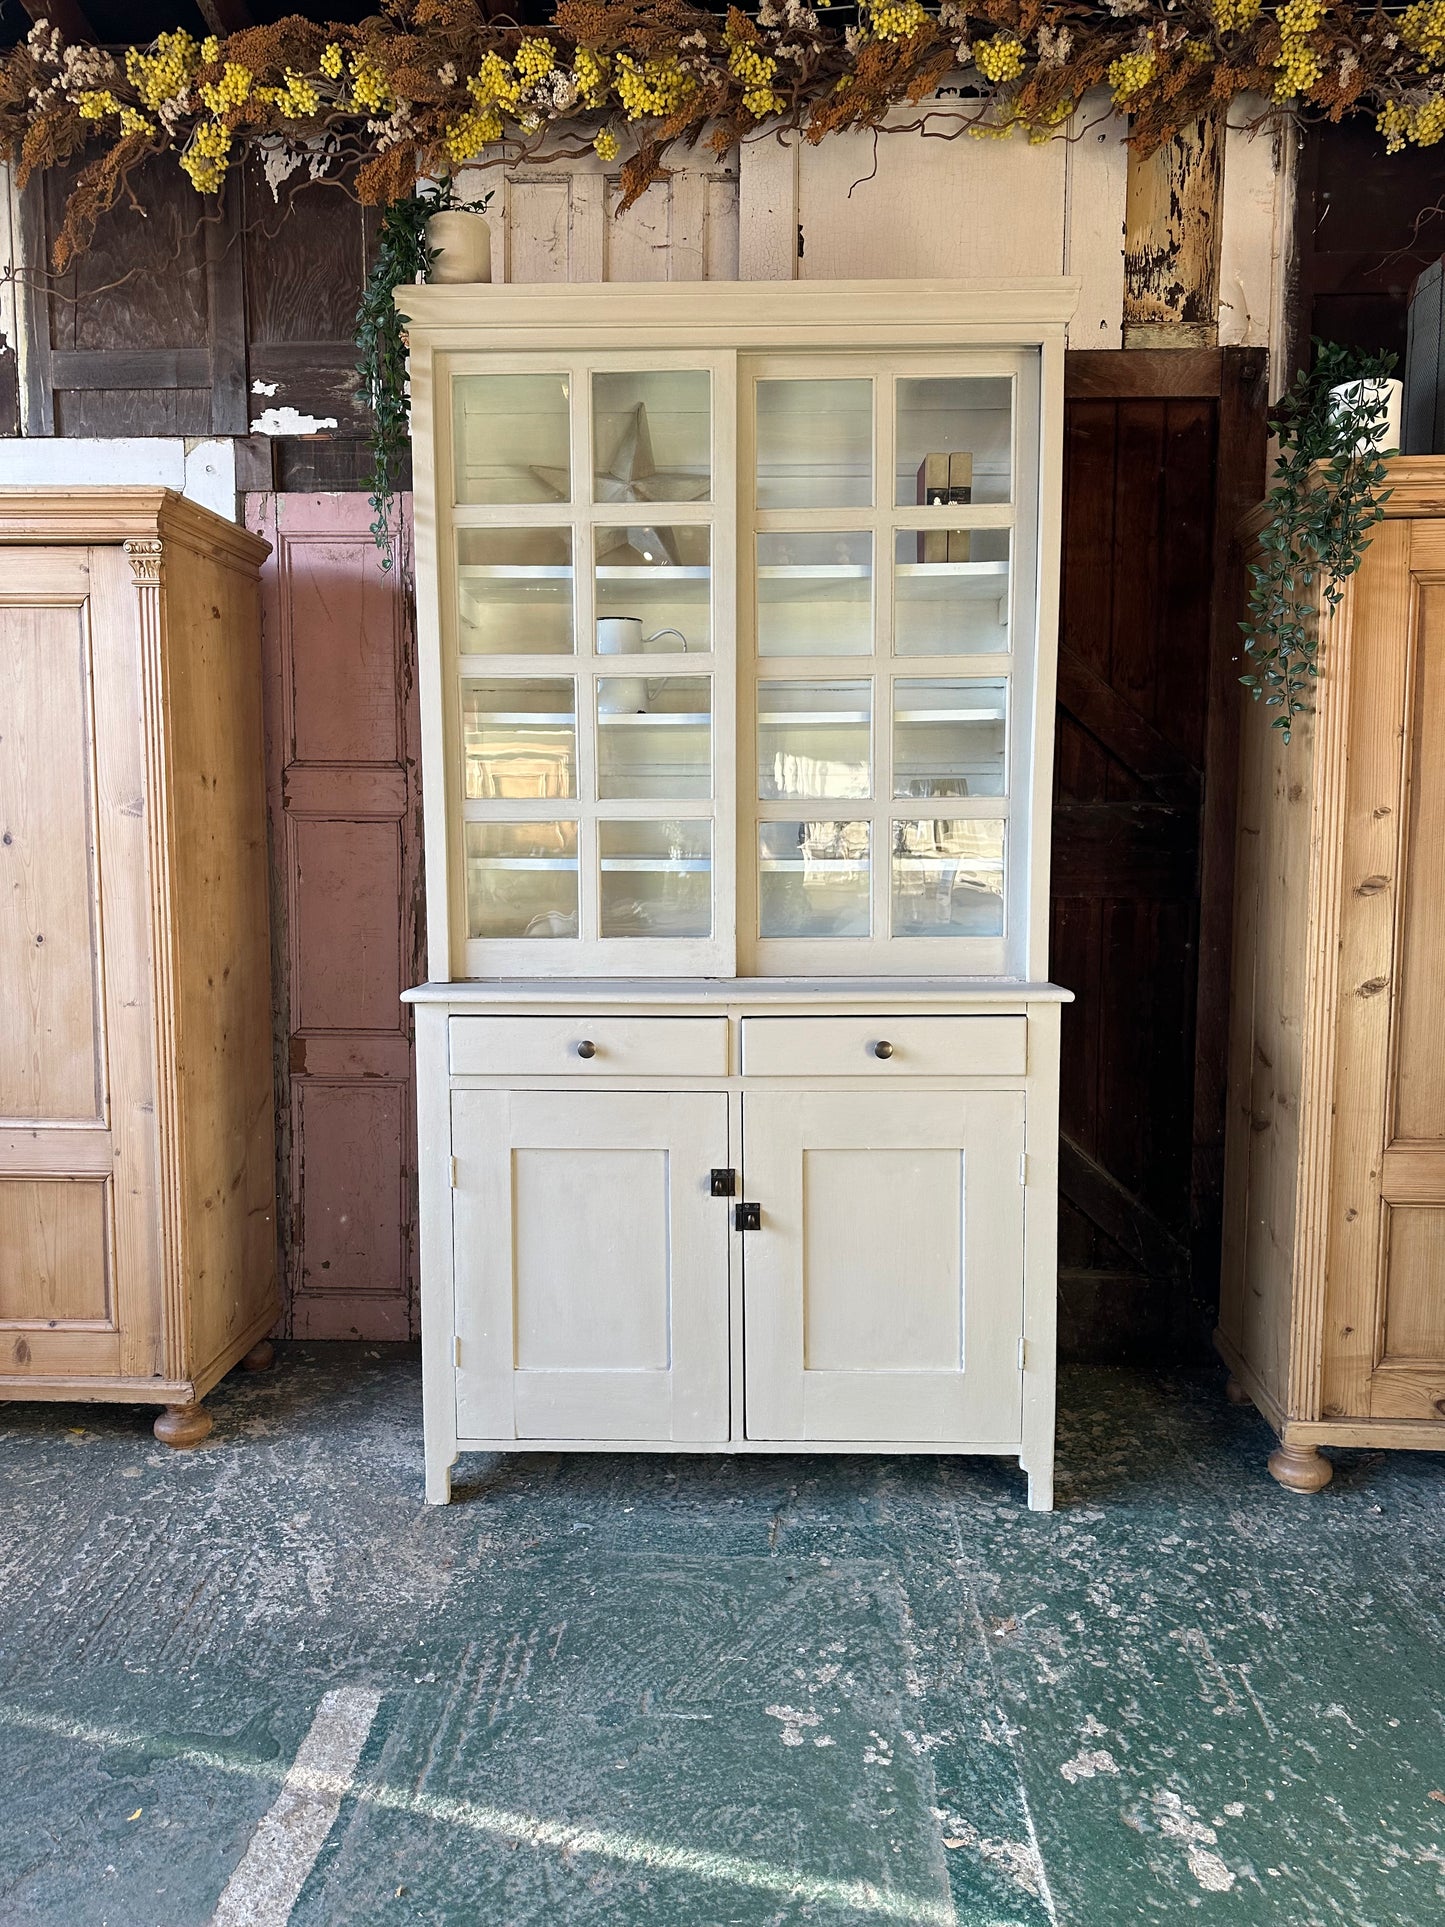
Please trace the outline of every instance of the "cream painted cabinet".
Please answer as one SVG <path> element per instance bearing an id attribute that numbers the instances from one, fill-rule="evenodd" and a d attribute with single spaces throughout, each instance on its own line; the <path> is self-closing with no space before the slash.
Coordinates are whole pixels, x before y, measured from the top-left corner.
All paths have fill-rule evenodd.
<path id="1" fill-rule="evenodd" d="M 710 1195 L 710 1170 L 728 1165 L 728 1097 L 721 1092 L 536 1091 L 459 1089 L 452 1091 L 458 1424 L 467 1435 L 514 1440 L 704 1441 L 726 1437 L 728 1425 L 728 1243 L 726 1206 Z"/>
<path id="2" fill-rule="evenodd" d="M 472 1446 L 984 1451 L 1018 1456 L 1037 1505 L 1051 1502 L 1058 990 L 1045 980 L 1064 329 L 1075 291 L 1058 281 L 980 286 L 896 283 L 401 289 L 411 348 L 430 973 L 417 990 L 428 1495 L 444 1500 L 455 1453 Z"/>
<path id="3" fill-rule="evenodd" d="M 1024 1099 L 1022 1092 L 884 1090 L 752 1089 L 743 1103 L 744 1170 L 764 1174 L 769 1203 L 759 1234 L 744 1241 L 745 1426 L 749 1438 L 1006 1446 L 1021 1433 Z"/>

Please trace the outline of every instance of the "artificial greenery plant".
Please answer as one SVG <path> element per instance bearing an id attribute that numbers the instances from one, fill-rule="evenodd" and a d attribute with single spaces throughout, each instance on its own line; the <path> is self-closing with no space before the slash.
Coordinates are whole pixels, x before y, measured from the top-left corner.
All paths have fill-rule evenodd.
<path id="1" fill-rule="evenodd" d="M 426 223 L 432 214 L 451 209 L 481 214 L 491 197 L 471 202 L 458 197 L 450 177 L 426 192 L 415 192 L 389 204 L 381 215 L 377 250 L 357 313 L 357 340 L 362 389 L 373 416 L 371 436 L 372 473 L 370 502 L 374 515 L 371 532 L 382 555 L 382 569 L 389 572 L 395 564 L 397 527 L 394 499 L 410 443 L 410 417 L 407 356 L 403 320 L 393 301 L 394 288 L 426 279 L 436 257 L 426 238 Z"/>
<path id="2" fill-rule="evenodd" d="M 1240 678 L 1255 698 L 1280 711 L 1271 724 L 1289 741 L 1295 718 L 1310 709 L 1310 684 L 1319 675 L 1316 580 L 1324 606 L 1332 612 L 1342 599 L 1345 581 L 1358 569 L 1369 542 L 1369 530 L 1384 516 L 1386 470 L 1377 443 L 1383 431 L 1387 402 L 1383 381 L 1396 365 L 1394 354 L 1375 354 L 1314 340 L 1312 365 L 1302 371 L 1271 417 L 1279 451 L 1268 501 L 1269 515 L 1259 536 L 1260 560 L 1252 565 L 1248 618 L 1242 623 L 1251 670 Z M 1352 393 L 1332 401 L 1331 390 L 1346 383 L 1359 383 Z"/>

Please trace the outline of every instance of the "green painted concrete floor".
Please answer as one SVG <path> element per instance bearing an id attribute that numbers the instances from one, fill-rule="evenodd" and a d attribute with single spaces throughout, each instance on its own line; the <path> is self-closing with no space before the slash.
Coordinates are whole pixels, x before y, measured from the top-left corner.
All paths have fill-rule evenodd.
<path id="1" fill-rule="evenodd" d="M 1445 1466 L 1440 1455 L 1338 1454 L 1335 1485 L 1313 1500 L 1280 1491 L 1265 1474 L 1266 1427 L 1223 1401 L 1219 1381 L 1076 1370 L 1062 1384 L 1060 1509 L 1029 1515 L 1017 1470 L 1000 1461 L 568 1457 L 464 1460 L 450 1510 L 422 1506 L 418 1364 L 400 1348 L 290 1347 L 273 1373 L 218 1388 L 213 1438 L 186 1455 L 157 1447 L 137 1410 L 13 1405 L 0 1409 L 0 1923 L 119 1927 L 417 1922 L 516 1927 L 749 1927 L 798 1922 L 1028 1927 L 1137 1921 L 1428 1926 L 1445 1920 Z M 339 1706 L 355 1742 L 339 1766 L 316 1732 Z"/>

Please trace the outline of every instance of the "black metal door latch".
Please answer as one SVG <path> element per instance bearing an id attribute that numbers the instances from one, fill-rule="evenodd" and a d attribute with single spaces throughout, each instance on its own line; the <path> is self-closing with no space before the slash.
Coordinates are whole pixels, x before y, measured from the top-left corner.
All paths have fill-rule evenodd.
<path id="1" fill-rule="evenodd" d="M 710 1171 L 710 1196 L 717 1198 L 735 1198 L 737 1186 L 737 1174 L 734 1168 L 714 1168 Z"/>
<path id="2" fill-rule="evenodd" d="M 756 1231 L 761 1229 L 761 1207 L 759 1203 L 751 1201 L 741 1201 L 735 1205 L 734 1219 L 735 1227 L 740 1232 Z"/>

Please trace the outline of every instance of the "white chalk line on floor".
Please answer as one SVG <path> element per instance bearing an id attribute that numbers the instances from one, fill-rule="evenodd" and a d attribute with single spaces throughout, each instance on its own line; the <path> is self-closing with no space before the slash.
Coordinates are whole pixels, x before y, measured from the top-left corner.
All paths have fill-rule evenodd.
<path id="1" fill-rule="evenodd" d="M 342 1799 L 353 1787 L 356 1768 L 380 1704 L 380 1694 L 366 1689 L 340 1688 L 326 1693 L 287 1773 L 275 1802 L 261 1821 L 219 1899 L 210 1927 L 284 1927 L 340 1810 Z"/>
<path id="2" fill-rule="evenodd" d="M 308 1789 L 333 1795 L 337 1805 L 348 1795 L 360 1803 L 539 1849 L 554 1849 L 565 1855 L 587 1854 L 622 1863 L 840 1908 L 915 1927 L 960 1927 L 952 1900 L 910 1895 L 866 1881 L 814 1876 L 743 1856 L 684 1846 L 608 1828 L 587 1827 L 377 1782 L 354 1784 L 354 1764 L 347 1775 L 307 1768 Z M 274 1763 L 250 1760 L 184 1745 L 137 1731 L 95 1725 L 0 1702 L 0 1723 L 93 1745 L 144 1750 L 158 1756 L 274 1783 L 290 1779 Z M 968 1927 L 1006 1927 L 1006 1923 L 971 1915 Z M 257 1927 L 256 1916 L 250 1916 L 246 1927 Z"/>

